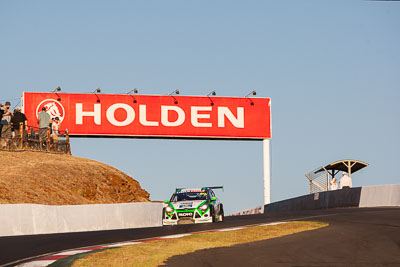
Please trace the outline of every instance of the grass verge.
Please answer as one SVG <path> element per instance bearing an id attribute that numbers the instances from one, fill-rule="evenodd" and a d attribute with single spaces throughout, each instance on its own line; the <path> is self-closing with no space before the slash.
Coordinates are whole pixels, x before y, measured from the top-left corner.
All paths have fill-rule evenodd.
<path id="1" fill-rule="evenodd" d="M 102 266 L 157 266 L 162 264 L 169 258 L 173 256 L 187 254 L 199 250 L 220 247 L 225 247 L 279 237 L 305 231 L 313 230 L 328 226 L 326 223 L 314 222 L 302 222 L 291 222 L 277 225 L 248 227 L 244 229 L 240 230 L 222 232 L 206 233 L 197 234 L 176 239 L 167 239 L 141 243 L 115 249 L 107 249 L 98 253 L 94 253 L 73 262 L 72 267 Z"/>

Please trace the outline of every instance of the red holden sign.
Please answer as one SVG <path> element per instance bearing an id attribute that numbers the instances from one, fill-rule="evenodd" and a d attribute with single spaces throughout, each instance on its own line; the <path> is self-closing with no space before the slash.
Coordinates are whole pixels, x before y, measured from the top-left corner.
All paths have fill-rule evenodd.
<path id="1" fill-rule="evenodd" d="M 38 114 L 44 106 L 52 118 L 60 117 L 60 130 L 68 129 L 71 136 L 138 137 L 183 138 L 234 139 L 264 139 L 271 138 L 270 99 L 266 98 L 203 97 L 183 96 L 122 95 L 106 94 L 78 94 L 56 93 L 23 93 L 23 109 L 28 119 L 28 125 L 36 125 Z"/>

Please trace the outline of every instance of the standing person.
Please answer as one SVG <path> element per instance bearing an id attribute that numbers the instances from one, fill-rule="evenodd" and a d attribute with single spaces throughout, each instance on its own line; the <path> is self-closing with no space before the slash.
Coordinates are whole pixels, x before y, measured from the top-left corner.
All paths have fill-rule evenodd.
<path id="1" fill-rule="evenodd" d="M 338 188 L 337 181 L 338 180 L 334 177 L 331 182 L 330 185 L 330 190 L 337 190 Z"/>
<path id="2" fill-rule="evenodd" d="M 340 185 L 342 189 L 345 188 L 351 188 L 352 186 L 352 181 L 350 177 L 348 176 L 346 172 L 343 172 L 342 174 L 342 178 L 340 180 Z"/>
<path id="3" fill-rule="evenodd" d="M 52 127 L 51 135 L 53 143 L 54 148 L 57 149 L 58 139 L 59 130 L 58 132 L 59 121 L 59 117 L 55 117 L 55 118 L 52 124 L 51 129 Z"/>
<path id="4" fill-rule="evenodd" d="M 2 117 L 4 113 L 4 108 L 2 104 L 3 103 L 0 103 L 0 123 L 2 119 Z M 0 141 L 1 139 L 2 126 L 1 122 L 0 124 Z"/>
<path id="5" fill-rule="evenodd" d="M 52 135 L 52 130 L 54 129 L 52 127 L 54 120 L 50 115 L 49 125 L 50 131 L 50 135 Z"/>
<path id="6" fill-rule="evenodd" d="M 25 135 L 24 132 L 24 131 L 28 131 L 27 120 L 27 119 L 24 113 L 22 113 L 20 108 L 18 107 L 17 107 L 14 112 L 13 118 L 11 119 L 11 123 L 15 136 L 15 141 L 18 145 L 19 144 L 21 136 L 23 139 Z M 23 131 L 21 134 L 20 129 L 20 123 L 23 123 Z"/>
<path id="7" fill-rule="evenodd" d="M 4 112 L 2 115 L 1 122 L 0 122 L 2 125 L 1 137 L 2 141 L 1 142 L 1 146 L 4 147 L 6 146 L 11 137 L 11 124 L 10 124 L 12 116 L 12 112 L 10 107 L 11 105 L 11 103 L 7 101 L 3 107 L 4 108 Z"/>
<path id="8" fill-rule="evenodd" d="M 50 119 L 50 115 L 46 112 L 46 108 L 44 107 L 43 107 L 41 112 L 39 112 L 38 117 L 39 135 L 40 146 L 40 150 L 42 149 L 43 141 L 47 142 L 47 132 L 49 127 Z"/>

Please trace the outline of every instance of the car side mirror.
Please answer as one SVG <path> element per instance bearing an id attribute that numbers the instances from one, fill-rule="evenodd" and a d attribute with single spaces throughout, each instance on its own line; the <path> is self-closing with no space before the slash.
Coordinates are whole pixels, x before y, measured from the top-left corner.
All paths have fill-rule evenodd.
<path id="1" fill-rule="evenodd" d="M 169 204 L 171 202 L 169 200 L 165 200 L 164 203 Z"/>
<path id="2" fill-rule="evenodd" d="M 211 197 L 211 201 L 216 201 L 217 199 L 217 197 Z"/>

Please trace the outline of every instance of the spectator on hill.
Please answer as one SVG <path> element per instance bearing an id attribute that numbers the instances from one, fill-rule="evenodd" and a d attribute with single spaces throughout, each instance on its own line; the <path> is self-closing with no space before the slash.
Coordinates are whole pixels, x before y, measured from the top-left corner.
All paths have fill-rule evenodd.
<path id="1" fill-rule="evenodd" d="M 51 137 L 52 133 L 53 128 L 52 127 L 54 120 L 50 115 L 49 123 L 50 135 Z"/>
<path id="2" fill-rule="evenodd" d="M 47 142 L 47 134 L 49 126 L 50 120 L 50 115 L 46 112 L 46 108 L 44 107 L 43 107 L 41 112 L 39 112 L 38 117 L 39 134 L 40 148 L 41 149 L 42 149 L 43 141 Z"/>
<path id="3" fill-rule="evenodd" d="M 27 120 L 27 119 L 24 113 L 22 113 L 20 108 L 18 107 L 17 107 L 14 112 L 13 118 L 11 119 L 11 123 L 14 133 L 15 140 L 18 144 L 22 135 L 22 137 L 23 139 L 25 135 L 24 133 L 25 130 L 28 131 Z M 23 132 L 20 132 L 20 123 L 23 123 L 23 128 L 22 130 Z"/>
<path id="4" fill-rule="evenodd" d="M 3 107 L 4 108 L 0 124 L 2 124 L 1 139 L 1 146 L 4 147 L 6 146 L 11 137 L 11 127 L 12 111 L 10 107 L 11 105 L 11 103 L 7 101 Z"/>
<path id="5" fill-rule="evenodd" d="M 58 141 L 58 137 L 59 131 L 58 132 L 59 121 L 59 117 L 55 117 L 55 118 L 52 124 L 51 129 L 51 136 L 53 143 L 54 148 L 57 148 Z"/>
<path id="6" fill-rule="evenodd" d="M 334 177 L 331 182 L 330 185 L 330 190 L 337 190 L 338 188 L 337 181 L 338 180 Z"/>
<path id="7" fill-rule="evenodd" d="M 352 186 L 352 181 L 350 177 L 348 176 L 346 172 L 343 172 L 342 174 L 342 178 L 340 180 L 340 185 L 342 189 L 345 188 L 351 188 Z"/>
<path id="8" fill-rule="evenodd" d="M 2 117 L 4 113 L 4 109 L 2 103 L 0 103 L 0 119 L 0 123 L 2 119 Z M 1 140 L 2 125 L 1 123 L 0 124 L 0 138 Z"/>

